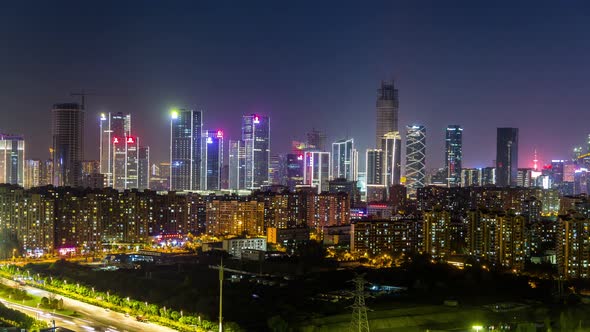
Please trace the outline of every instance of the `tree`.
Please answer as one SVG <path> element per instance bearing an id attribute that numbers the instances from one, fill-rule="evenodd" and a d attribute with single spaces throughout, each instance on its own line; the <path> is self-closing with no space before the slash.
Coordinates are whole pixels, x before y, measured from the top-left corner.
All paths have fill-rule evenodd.
<path id="1" fill-rule="evenodd" d="M 272 332 L 288 332 L 289 330 L 288 324 L 281 316 L 277 315 L 272 317 L 268 319 L 267 324 L 267 325 Z"/>

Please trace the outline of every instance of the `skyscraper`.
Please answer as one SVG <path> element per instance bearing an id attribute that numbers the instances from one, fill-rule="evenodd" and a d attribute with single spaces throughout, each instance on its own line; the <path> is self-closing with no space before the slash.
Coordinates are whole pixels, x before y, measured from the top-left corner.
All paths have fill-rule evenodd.
<path id="1" fill-rule="evenodd" d="M 334 179 L 344 178 L 349 181 L 356 181 L 357 176 L 358 154 L 354 146 L 354 139 L 341 140 L 332 143 L 332 175 Z"/>
<path id="2" fill-rule="evenodd" d="M 457 125 L 449 125 L 446 130 L 445 168 L 447 173 L 447 183 L 448 187 L 455 187 L 460 186 L 461 182 L 462 156 L 462 133 L 463 129 Z"/>
<path id="3" fill-rule="evenodd" d="M 24 186 L 25 180 L 25 141 L 22 136 L 4 135 L 0 134 L 0 183 L 4 183 L 15 184 L 20 186 Z"/>
<path id="4" fill-rule="evenodd" d="M 416 192 L 416 189 L 421 188 L 425 186 L 425 179 L 426 171 L 425 166 L 426 146 L 425 127 L 421 125 L 414 125 L 410 126 L 407 126 L 406 141 L 406 184 L 409 194 L 413 196 Z"/>
<path id="5" fill-rule="evenodd" d="M 41 160 L 25 160 L 24 177 L 24 188 L 27 189 L 40 186 L 40 180 Z"/>
<path id="6" fill-rule="evenodd" d="M 381 149 L 383 152 L 383 163 L 384 177 L 383 184 L 387 187 L 394 185 L 400 184 L 401 176 L 401 137 L 398 131 L 387 133 L 381 138 Z"/>
<path id="7" fill-rule="evenodd" d="M 99 144 L 100 160 L 100 173 L 105 175 L 105 186 L 110 187 L 115 187 L 115 181 L 113 178 L 114 159 L 116 155 L 124 155 L 124 144 L 114 144 L 114 139 L 117 138 L 117 141 L 122 142 L 129 136 L 131 135 L 131 116 L 128 114 L 119 113 L 102 113 L 100 116 L 100 140 Z M 124 167 L 122 163 L 118 168 Z M 113 150 L 114 148 L 118 150 Z"/>
<path id="8" fill-rule="evenodd" d="M 138 189 L 142 190 L 149 189 L 150 175 L 150 158 L 149 147 L 142 146 L 139 148 L 138 159 Z"/>
<path id="9" fill-rule="evenodd" d="M 244 178 L 245 164 L 245 149 L 243 141 L 239 140 L 230 140 L 229 143 L 229 182 L 229 189 L 234 190 L 239 190 L 245 188 L 244 184 L 245 176 Z"/>
<path id="10" fill-rule="evenodd" d="M 326 137 L 324 133 L 314 128 L 309 132 L 307 134 L 307 147 L 309 148 L 316 149 L 320 151 L 325 151 L 325 145 Z"/>
<path id="11" fill-rule="evenodd" d="M 171 118 L 171 139 L 170 162 L 170 190 L 174 191 L 191 190 L 199 190 L 200 188 L 202 137 L 202 111 L 198 111 L 182 109 L 172 111 Z"/>
<path id="12" fill-rule="evenodd" d="M 249 115 L 244 115 L 242 121 L 242 140 L 245 145 L 245 188 L 251 190 L 258 189 L 262 186 L 269 184 L 270 143 L 270 122 L 269 117 L 253 114 Z"/>
<path id="13" fill-rule="evenodd" d="M 203 163 L 202 161 L 203 169 L 201 175 L 201 190 L 221 190 L 221 171 L 223 164 L 223 131 L 219 130 L 205 130 L 203 133 L 203 143 L 202 153 Z"/>
<path id="14" fill-rule="evenodd" d="M 497 143 L 496 166 L 496 184 L 501 187 L 508 186 L 516 186 L 517 182 L 518 166 L 518 128 L 497 128 Z"/>
<path id="15" fill-rule="evenodd" d="M 381 87 L 377 90 L 376 113 L 376 147 L 380 147 L 383 136 L 388 133 L 398 131 L 398 110 L 399 106 L 398 95 L 398 91 L 395 87 L 393 81 L 381 81 Z"/>
<path id="16" fill-rule="evenodd" d="M 366 152 L 366 202 L 384 201 L 385 197 L 386 187 L 383 181 L 385 180 L 384 155 L 383 151 L 380 149 L 367 149 Z"/>
<path id="17" fill-rule="evenodd" d="M 331 160 L 329 152 L 313 151 L 305 151 L 304 154 L 303 180 L 303 184 L 316 187 L 318 192 L 327 191 L 330 179 L 331 179 Z"/>
<path id="18" fill-rule="evenodd" d="M 53 171 L 53 184 L 56 186 L 69 186 L 76 187 L 81 184 L 81 162 L 84 158 L 84 153 L 83 149 L 84 143 L 84 111 L 78 103 L 68 103 L 66 104 L 57 104 L 53 105 L 52 114 L 52 149 Z"/>

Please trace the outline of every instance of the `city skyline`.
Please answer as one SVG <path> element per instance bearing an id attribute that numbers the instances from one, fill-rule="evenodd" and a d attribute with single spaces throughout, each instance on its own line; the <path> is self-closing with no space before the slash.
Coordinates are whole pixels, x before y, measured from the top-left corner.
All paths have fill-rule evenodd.
<path id="1" fill-rule="evenodd" d="M 581 124 L 553 123 L 558 139 L 543 130 L 556 108 L 571 119 L 584 110 L 587 101 L 582 89 L 586 69 L 580 66 L 588 47 L 580 32 L 587 23 L 577 14 L 586 10 L 575 6 L 555 9 L 528 6 L 483 8 L 463 2 L 455 8 L 462 19 L 453 23 L 443 18 L 452 14 L 448 8 L 439 8 L 440 15 L 412 7 L 388 4 L 360 9 L 358 22 L 366 22 L 365 15 L 376 14 L 378 19 L 365 25 L 348 25 L 335 17 L 324 23 L 311 16 L 308 28 L 298 31 L 297 19 L 304 8 L 296 8 L 289 14 L 283 14 L 284 25 L 270 17 L 270 7 L 247 10 L 262 19 L 262 27 L 277 26 L 281 39 L 272 33 L 268 41 L 253 37 L 253 27 L 239 17 L 237 7 L 227 13 L 234 23 L 208 37 L 196 32 L 214 26 L 218 13 L 214 7 L 202 8 L 208 16 L 196 29 L 185 29 L 177 21 L 164 27 L 163 33 L 178 35 L 171 41 L 151 42 L 146 38 L 152 31 L 147 25 L 152 22 L 140 15 L 131 20 L 138 26 L 134 36 L 126 34 L 117 39 L 114 46 L 129 44 L 125 52 L 113 57 L 108 53 L 118 26 L 125 23 L 111 8 L 121 9 L 121 16 L 133 8 L 148 17 L 155 8 L 108 5 L 96 8 L 98 18 L 86 17 L 79 31 L 70 31 L 67 24 L 44 24 L 54 9 L 44 4 L 27 13 L 34 17 L 27 26 L 9 17 L 3 22 L 19 32 L 7 40 L 11 46 L 1 57 L 2 62 L 11 64 L 3 78 L 13 87 L 1 100 L 13 115 L 2 124 L 1 132 L 24 135 L 28 142 L 28 156 L 46 160 L 49 131 L 25 120 L 30 118 L 49 119 L 48 111 L 53 103 L 79 100 L 67 94 L 88 88 L 86 116 L 86 159 L 98 159 L 98 152 L 90 149 L 99 143 L 94 129 L 94 117 L 103 112 L 132 113 L 136 119 L 137 134 L 151 148 L 152 160 L 166 160 L 166 143 L 160 137 L 166 135 L 167 112 L 172 106 L 204 109 L 210 127 L 223 129 L 228 139 L 239 139 L 239 116 L 255 112 L 269 115 L 278 131 L 286 134 L 273 140 L 271 151 L 287 151 L 291 140 L 301 138 L 304 131 L 314 127 L 325 131 L 331 142 L 350 135 L 360 151 L 373 146 L 375 121 L 354 121 L 359 114 L 372 112 L 379 81 L 394 78 L 399 92 L 399 127 L 418 122 L 429 128 L 431 152 L 442 148 L 445 125 L 456 123 L 464 127 L 464 163 L 466 167 L 491 166 L 494 154 L 494 132 L 496 127 L 520 127 L 520 167 L 526 167 L 536 147 L 542 161 L 569 158 L 572 146 L 582 145 L 588 134 Z M 222 52 L 218 59 L 206 51 L 190 63 L 169 52 L 151 52 L 152 48 L 170 51 L 178 41 L 190 40 L 193 35 Z M 343 37 L 320 49 L 318 54 L 309 53 L 299 39 L 308 35 L 311 28 L 319 29 L 320 37 Z M 91 56 L 85 51 L 74 58 L 66 53 L 71 42 L 79 39 L 82 33 L 96 39 L 97 55 Z M 240 36 L 245 37 L 245 60 L 252 68 L 243 67 L 232 58 L 233 28 L 243 28 Z M 376 46 L 383 51 L 364 61 L 356 46 L 353 52 L 331 64 L 333 50 L 343 50 L 351 45 L 368 47 Z M 51 41 L 64 37 L 51 45 L 54 52 L 44 52 L 40 45 L 31 52 L 22 42 L 47 26 L 51 27 L 39 35 Z M 19 60 L 16 56 L 30 53 L 47 53 L 47 66 L 36 76 L 26 56 Z M 168 14 L 182 16 L 195 11 L 193 6 L 180 4 L 169 9 Z M 567 52 L 567 63 L 552 53 L 538 52 L 541 45 L 555 44 L 553 52 Z M 17 19 L 26 10 L 26 6 L 17 4 L 5 10 Z M 433 155 L 427 159 L 428 169 L 444 163 L 443 156 Z M 374 31 L 397 31 L 396 37 L 409 43 L 395 43 L 396 39 L 381 32 L 372 38 Z M 305 130 L 292 130 L 291 124 L 304 119 Z M 354 9 L 344 4 L 338 14 L 350 15 Z M 320 5 L 313 8 L 319 17 L 329 9 Z M 556 11 L 560 14 L 550 21 L 538 19 Z M 171 80 L 177 72 L 187 73 L 177 83 Z M 35 91 L 35 98 L 24 98 L 24 91 Z M 280 47 L 277 55 L 267 52 L 275 44 Z M 81 8 L 75 6 L 65 9 L 64 16 Z M 113 79 L 112 70 L 119 71 L 121 79 Z M 409 18 L 397 20 L 390 17 L 403 14 Z M 182 48 L 190 52 L 197 47 L 191 44 Z M 319 65 L 326 70 L 325 74 L 316 74 Z M 213 64 L 209 70 L 199 70 L 207 63 Z M 433 47 L 433 52 L 424 52 L 426 45 Z M 141 59 L 135 65 L 129 64 L 130 59 Z M 435 59 L 425 53 L 441 54 Z M 334 99 L 346 91 L 346 98 Z M 516 35 L 505 39 L 507 31 Z M 422 26 L 411 34 L 411 27 Z M 505 15 L 487 15 L 488 11 Z M 317 62 L 307 61 L 317 55 Z M 66 70 L 71 63 L 75 71 Z M 464 43 L 458 47 L 455 39 Z"/>

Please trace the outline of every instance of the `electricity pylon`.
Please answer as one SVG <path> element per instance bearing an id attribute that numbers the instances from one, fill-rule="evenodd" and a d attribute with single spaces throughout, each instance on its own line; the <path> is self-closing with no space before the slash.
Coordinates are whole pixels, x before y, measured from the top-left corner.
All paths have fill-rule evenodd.
<path id="1" fill-rule="evenodd" d="M 368 332 L 370 331 L 367 314 L 367 308 L 365 302 L 365 286 L 367 282 L 364 278 L 364 275 L 356 275 L 352 281 L 355 285 L 355 289 L 352 293 L 354 297 L 354 303 L 351 307 L 353 308 L 352 317 L 349 330 L 351 332 Z"/>

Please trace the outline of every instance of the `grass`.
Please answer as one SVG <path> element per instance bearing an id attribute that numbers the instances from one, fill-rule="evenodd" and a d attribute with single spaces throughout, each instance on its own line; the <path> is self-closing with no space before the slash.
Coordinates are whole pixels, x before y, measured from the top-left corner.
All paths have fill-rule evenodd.
<path id="1" fill-rule="evenodd" d="M 0 283 L 0 297 L 8 302 L 19 304 L 47 311 L 50 311 L 69 316 L 73 317 L 77 317 L 80 315 L 75 312 L 76 311 L 64 309 L 60 310 L 55 310 L 47 308 L 43 308 L 39 306 L 42 298 L 38 296 L 27 293 L 28 299 L 19 300 L 12 298 L 10 292 L 14 289 L 18 288 L 11 287 Z"/>

